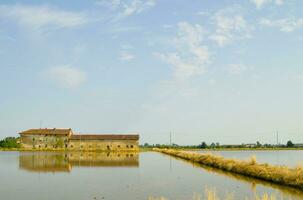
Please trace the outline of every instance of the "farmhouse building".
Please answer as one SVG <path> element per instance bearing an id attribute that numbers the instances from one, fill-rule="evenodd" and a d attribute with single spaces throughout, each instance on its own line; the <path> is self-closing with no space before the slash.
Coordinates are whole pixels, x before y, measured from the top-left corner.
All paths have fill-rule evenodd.
<path id="1" fill-rule="evenodd" d="M 139 134 L 129 134 L 125 135 L 119 134 L 120 135 L 110 134 L 74 134 L 71 129 L 55 129 L 32 129 L 24 131 L 19 133 L 21 137 L 21 146 L 26 149 L 55 149 L 78 150 L 90 150 L 97 151 L 95 150 L 106 151 L 139 151 L 139 144 L 138 142 L 139 138 Z"/>
<path id="2" fill-rule="evenodd" d="M 73 133 L 71 129 L 59 129 L 53 128 L 55 129 L 31 129 L 24 131 L 20 133 L 20 139 L 21 145 L 23 148 L 30 149 L 42 149 L 42 148 L 46 149 L 67 148 L 68 146 L 68 140 L 71 136 Z"/>

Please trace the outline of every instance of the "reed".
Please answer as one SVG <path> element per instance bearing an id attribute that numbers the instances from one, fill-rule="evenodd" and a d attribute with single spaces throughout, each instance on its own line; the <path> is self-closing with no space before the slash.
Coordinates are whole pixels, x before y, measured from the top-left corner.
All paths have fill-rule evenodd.
<path id="1" fill-rule="evenodd" d="M 171 149 L 153 149 L 156 151 L 187 160 L 197 163 L 226 171 L 243 175 L 282 185 L 285 185 L 303 190 L 303 167 L 290 168 L 283 166 L 274 166 L 267 164 L 258 164 L 255 157 L 251 158 L 251 160 L 247 161 L 232 159 L 227 159 L 221 156 L 216 155 L 199 153 L 186 151 L 182 151 Z"/>
<path id="2" fill-rule="evenodd" d="M 216 190 L 210 189 L 206 189 L 203 197 L 200 196 L 202 195 L 196 194 L 190 199 L 192 200 L 234 200 L 233 194 L 227 194 L 225 198 L 219 198 L 219 196 L 217 194 Z M 264 195 L 256 195 L 255 197 L 251 198 L 244 198 L 247 200 L 274 200 L 278 199 L 273 195 L 270 195 L 266 193 L 262 194 Z M 148 200 L 169 200 L 168 198 L 162 197 L 149 197 Z M 284 199 L 281 196 L 280 200 Z"/>

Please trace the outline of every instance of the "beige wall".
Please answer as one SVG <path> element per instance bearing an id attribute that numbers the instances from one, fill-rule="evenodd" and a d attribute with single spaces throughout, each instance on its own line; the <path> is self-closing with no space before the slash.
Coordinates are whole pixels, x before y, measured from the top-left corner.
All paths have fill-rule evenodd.
<path id="1" fill-rule="evenodd" d="M 21 135 L 21 144 L 23 148 L 30 149 L 49 149 L 64 148 L 68 146 L 68 137 L 63 135 L 54 136 L 52 135 Z"/>
<path id="2" fill-rule="evenodd" d="M 51 135 L 21 135 L 21 144 L 23 148 L 28 149 L 63 149 L 67 148 L 69 150 L 98 151 L 139 151 L 139 146 L 138 141 L 134 140 L 69 140 L 68 137 L 60 135 L 55 136 Z"/>
<path id="3" fill-rule="evenodd" d="M 139 150 L 138 141 L 132 140 L 80 140 L 70 140 L 69 142 L 68 149 L 73 150 L 91 150 L 110 151 L 137 151 Z"/>

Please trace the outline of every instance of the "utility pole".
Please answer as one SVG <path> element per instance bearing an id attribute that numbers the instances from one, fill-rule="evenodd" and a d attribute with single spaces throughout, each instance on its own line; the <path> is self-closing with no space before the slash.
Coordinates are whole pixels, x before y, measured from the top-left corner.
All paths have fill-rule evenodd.
<path id="1" fill-rule="evenodd" d="M 40 120 L 40 130 L 42 127 L 42 120 Z"/>
<path id="2" fill-rule="evenodd" d="M 277 147 L 279 146 L 279 134 L 277 129 L 276 133 Z"/>
<path id="3" fill-rule="evenodd" d="M 172 133 L 170 131 L 170 146 L 172 146 Z"/>

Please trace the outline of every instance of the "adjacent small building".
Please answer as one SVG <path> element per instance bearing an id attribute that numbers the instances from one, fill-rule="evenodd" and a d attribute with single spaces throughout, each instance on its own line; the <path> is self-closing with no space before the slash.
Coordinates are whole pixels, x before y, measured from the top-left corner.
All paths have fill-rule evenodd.
<path id="1" fill-rule="evenodd" d="M 69 149 L 84 150 L 82 149 L 89 150 L 114 151 L 125 150 L 133 150 L 137 151 L 139 150 L 139 146 L 138 142 L 139 138 L 139 135 L 135 134 L 121 135 L 122 134 L 117 135 L 111 134 L 92 134 L 88 135 L 84 134 L 86 135 L 72 135 L 69 139 Z"/>
<path id="2" fill-rule="evenodd" d="M 26 149 L 41 149 L 39 150 L 48 149 L 64 149 L 68 150 L 99 151 L 139 151 L 139 134 L 74 134 L 71 129 L 55 129 L 32 129 L 24 131 L 19 133 L 20 137 L 21 146 Z"/>

